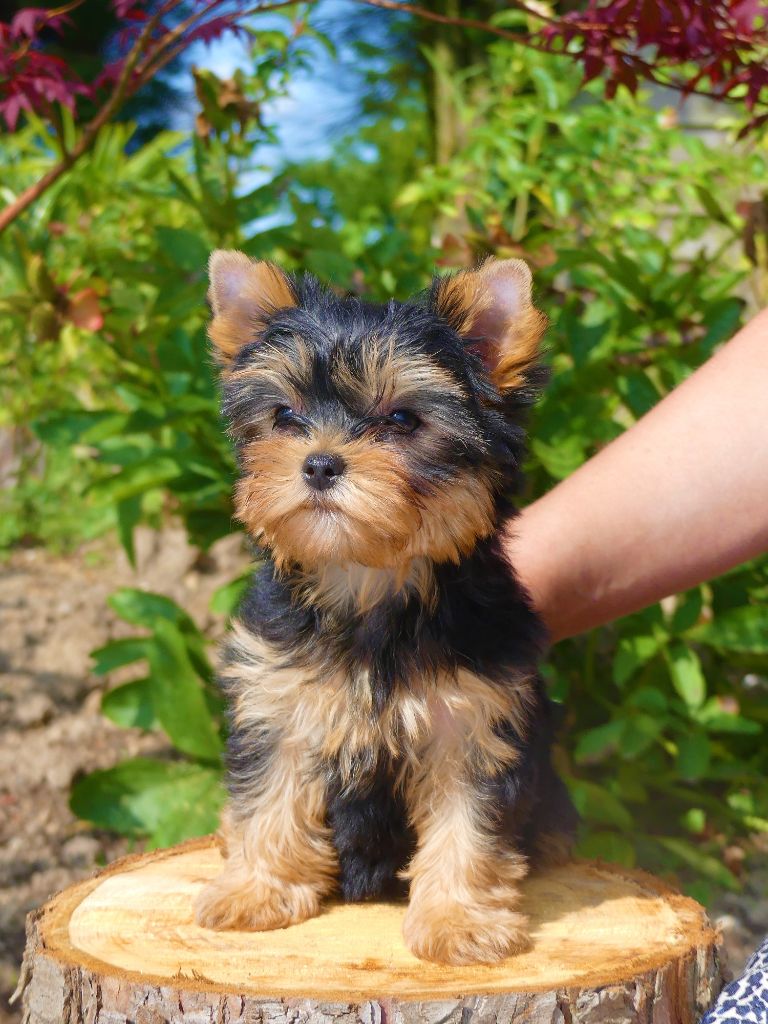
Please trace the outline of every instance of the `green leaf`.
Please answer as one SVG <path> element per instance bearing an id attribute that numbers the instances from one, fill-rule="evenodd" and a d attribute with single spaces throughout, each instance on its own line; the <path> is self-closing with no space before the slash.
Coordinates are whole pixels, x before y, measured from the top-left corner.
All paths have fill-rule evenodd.
<path id="1" fill-rule="evenodd" d="M 631 868 L 635 866 L 636 860 L 635 850 L 630 840 L 624 836 L 614 832 L 598 831 L 591 832 L 579 843 L 576 851 L 579 856 L 591 859 L 599 859 Z"/>
<path id="2" fill-rule="evenodd" d="M 720 697 L 716 696 L 708 700 L 695 714 L 695 719 L 709 732 L 730 734 L 759 735 L 763 730 L 762 725 L 758 722 L 743 716 L 738 712 L 738 704 L 734 708 Z"/>
<path id="3" fill-rule="evenodd" d="M 189 616 L 171 599 L 159 594 L 135 588 L 121 588 L 109 597 L 108 602 L 119 617 L 132 624 L 149 628 L 154 628 L 158 622 L 163 620 L 174 623 L 181 629 L 197 632 L 197 629 Z"/>
<path id="4" fill-rule="evenodd" d="M 618 649 L 613 661 L 612 673 L 613 681 L 620 687 L 624 686 L 637 671 L 641 667 L 656 655 L 660 647 L 660 640 L 655 636 L 624 637 L 619 644 Z"/>
<path id="5" fill-rule="evenodd" d="M 566 780 L 575 806 L 580 815 L 587 821 L 599 824 L 610 825 L 629 831 L 633 826 L 633 819 L 631 815 L 616 797 L 606 789 L 595 784 L 584 780 L 571 778 Z"/>
<path id="6" fill-rule="evenodd" d="M 626 719 L 624 732 L 622 740 L 622 755 L 627 758 L 634 758 L 646 750 L 656 741 L 664 726 L 664 718 L 639 712 Z"/>
<path id="7" fill-rule="evenodd" d="M 752 815 L 745 815 L 743 819 L 744 825 L 746 828 L 754 832 L 767 833 L 768 835 L 768 818 L 763 818 Z"/>
<path id="8" fill-rule="evenodd" d="M 531 450 L 545 468 L 550 475 L 557 479 L 562 479 L 570 475 L 585 461 L 586 455 L 583 439 L 576 434 L 572 434 L 558 443 L 548 444 L 541 440 L 534 438 L 531 443 Z"/>
<path id="9" fill-rule="evenodd" d="M 604 340 L 609 326 L 604 323 L 589 325 L 585 324 L 582 320 L 569 317 L 561 319 L 558 328 L 566 332 L 566 342 L 570 349 L 577 367 L 585 366 L 591 353 Z"/>
<path id="10" fill-rule="evenodd" d="M 355 263 L 337 249 L 309 249 L 305 254 L 305 261 L 308 269 L 313 273 L 317 274 L 338 284 L 344 285 L 349 282 L 355 270 Z"/>
<path id="11" fill-rule="evenodd" d="M 710 717 L 703 723 L 708 732 L 736 735 L 761 735 L 764 730 L 762 724 L 738 715 L 724 713 Z"/>
<path id="12" fill-rule="evenodd" d="M 126 414 L 100 411 L 74 410 L 73 411 L 54 413 L 40 418 L 32 422 L 32 427 L 36 435 L 47 444 L 59 446 L 77 443 L 94 443 L 107 437 L 118 435 L 123 431 L 128 418 Z"/>
<path id="13" fill-rule="evenodd" d="M 209 606 L 212 612 L 229 617 L 235 612 L 247 589 L 252 577 L 252 571 L 240 576 L 216 589 L 211 597 Z"/>
<path id="14" fill-rule="evenodd" d="M 696 709 L 701 707 L 706 697 L 706 683 L 697 654 L 690 648 L 679 642 L 670 646 L 666 652 L 671 678 L 676 691 L 690 709 Z"/>
<path id="15" fill-rule="evenodd" d="M 657 404 L 661 396 L 647 374 L 643 372 L 634 372 L 621 377 L 616 381 L 619 392 L 625 400 L 634 416 L 638 418 L 642 416 Z"/>
<path id="16" fill-rule="evenodd" d="M 586 731 L 579 736 L 574 753 L 575 762 L 582 764 L 598 762 L 616 750 L 620 744 L 625 725 L 624 720 L 616 720 Z"/>
<path id="17" fill-rule="evenodd" d="M 183 636 L 171 621 L 160 619 L 154 625 L 154 640 L 149 649 L 150 674 L 152 682 L 152 700 L 157 718 L 173 743 L 182 752 L 205 760 L 218 761 L 222 751 L 222 740 L 206 700 L 202 682 L 194 668 Z"/>
<path id="18" fill-rule="evenodd" d="M 730 227 L 730 219 L 722 207 L 717 201 L 711 191 L 698 184 L 694 186 L 697 195 L 703 207 L 712 219 Z"/>
<path id="19" fill-rule="evenodd" d="M 149 640 L 142 637 L 133 637 L 129 638 L 116 640 L 90 652 L 90 656 L 95 662 L 92 671 L 98 675 L 103 675 L 116 669 L 147 657 Z"/>
<path id="20" fill-rule="evenodd" d="M 531 76 L 534 80 L 538 95 L 540 96 L 547 108 L 551 111 L 558 109 L 559 103 L 559 99 L 556 76 L 541 66 L 535 66 L 531 68 Z"/>
<path id="21" fill-rule="evenodd" d="M 418 203 L 426 196 L 426 189 L 424 183 L 414 180 L 404 185 L 401 189 L 394 205 L 402 207 Z"/>
<path id="22" fill-rule="evenodd" d="M 698 879 L 683 885 L 682 890 L 685 895 L 695 900 L 704 907 L 711 907 L 721 895 L 717 887 L 702 879 Z"/>
<path id="23" fill-rule="evenodd" d="M 650 714 L 662 719 L 667 716 L 668 708 L 668 701 L 666 696 L 662 691 L 651 686 L 642 686 L 635 690 L 628 698 L 626 702 L 627 706 Z"/>
<path id="24" fill-rule="evenodd" d="M 153 706 L 151 680 L 146 678 L 129 682 L 104 693 L 101 703 L 101 710 L 104 715 L 121 727 L 137 727 L 147 731 L 158 725 Z"/>
<path id="25" fill-rule="evenodd" d="M 698 588 L 678 597 L 675 608 L 670 621 L 670 629 L 673 634 L 683 633 L 695 626 L 701 614 L 703 603 L 701 589 Z"/>
<path id="26" fill-rule="evenodd" d="M 227 506 L 217 510 L 201 509 L 191 509 L 186 516 L 186 523 L 190 536 L 191 541 L 204 549 L 210 547 L 214 542 L 222 537 L 227 536 L 232 533 L 232 516 L 231 509 Z"/>
<path id="27" fill-rule="evenodd" d="M 259 186 L 236 200 L 237 215 L 241 223 L 245 224 L 274 210 L 277 193 L 277 183 L 273 180 L 265 185 Z"/>
<path id="28" fill-rule="evenodd" d="M 730 651 L 759 654 L 768 654 L 768 613 L 765 608 L 745 606 L 717 614 L 713 621 L 696 628 L 689 633 L 691 639 Z"/>
<path id="29" fill-rule="evenodd" d="M 731 337 L 737 328 L 741 320 L 743 309 L 743 304 L 742 300 L 730 297 L 722 300 L 709 306 L 705 311 L 707 331 L 700 344 L 703 351 L 708 354 L 713 350 L 715 346 Z"/>
<path id="30" fill-rule="evenodd" d="M 704 875 L 730 891 L 738 891 L 741 887 L 733 874 L 724 866 L 720 860 L 702 851 L 700 847 L 686 840 L 673 837 L 659 837 L 657 840 L 661 846 L 673 853 L 679 859 Z"/>
<path id="31" fill-rule="evenodd" d="M 127 466 L 118 472 L 95 483 L 89 488 L 89 494 L 95 501 L 106 501 L 117 503 L 168 483 L 183 473 L 183 468 L 177 459 L 167 456 L 153 456 Z"/>
<path id="32" fill-rule="evenodd" d="M 134 529 L 141 519 L 141 498 L 138 494 L 118 502 L 116 509 L 118 536 L 131 565 L 136 567 L 136 558 L 134 542 Z"/>
<path id="33" fill-rule="evenodd" d="M 91 822 L 97 827 L 136 837 L 149 836 L 151 845 L 167 845 L 215 830 L 223 796 L 219 772 L 215 769 L 184 762 L 172 762 L 138 758 L 123 762 L 110 769 L 94 772 L 74 783 L 70 799 L 70 807 L 77 816 Z"/>
<path id="34" fill-rule="evenodd" d="M 207 245 L 200 235 L 183 228 L 175 228 L 162 225 L 155 228 L 156 237 L 166 255 L 173 264 L 185 270 L 197 271 L 202 275 L 205 270 L 209 254 L 209 250 Z"/>
<path id="35" fill-rule="evenodd" d="M 643 783 L 636 766 L 629 761 L 625 761 L 619 765 L 615 780 L 616 794 L 624 802 L 647 804 L 648 797 L 647 788 Z"/>
<path id="36" fill-rule="evenodd" d="M 192 192 L 184 175 L 179 174 L 173 169 L 169 167 L 168 172 L 169 178 L 176 186 L 186 202 L 196 210 L 200 208 L 200 198 Z"/>
<path id="37" fill-rule="evenodd" d="M 687 781 L 696 781 L 705 775 L 710 764 L 711 750 L 710 742 L 704 734 L 699 732 L 695 732 L 689 735 L 682 736 L 678 741 L 677 769 L 681 777 Z"/>
<path id="38" fill-rule="evenodd" d="M 689 808 L 682 816 L 681 823 L 686 830 L 695 835 L 700 835 L 704 833 L 706 826 L 706 812 L 700 808 Z"/>

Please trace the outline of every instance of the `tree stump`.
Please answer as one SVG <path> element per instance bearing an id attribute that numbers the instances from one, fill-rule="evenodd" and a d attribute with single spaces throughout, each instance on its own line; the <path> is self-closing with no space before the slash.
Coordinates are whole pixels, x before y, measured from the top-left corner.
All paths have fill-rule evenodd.
<path id="1" fill-rule="evenodd" d="M 28 918 L 28 939 L 20 983 L 26 1024 L 366 1024 L 694 1024 L 716 996 L 722 984 L 715 934 L 700 906 L 647 875 L 602 864 L 577 862 L 532 875 L 524 884 L 524 905 L 532 921 L 532 949 L 494 966 L 448 967 L 418 961 L 404 946 L 400 932 L 404 903 L 330 904 L 320 917 L 286 929 L 266 933 L 212 932 L 193 924 L 192 903 L 196 890 L 220 870 L 220 854 L 211 838 L 121 860 L 94 878 L 65 890 Z"/>

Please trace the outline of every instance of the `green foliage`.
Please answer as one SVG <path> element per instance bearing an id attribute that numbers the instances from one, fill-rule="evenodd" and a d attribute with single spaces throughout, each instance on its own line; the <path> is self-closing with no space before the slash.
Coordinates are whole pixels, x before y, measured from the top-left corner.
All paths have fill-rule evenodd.
<path id="1" fill-rule="evenodd" d="M 113 768 L 95 772 L 75 783 L 71 796 L 70 805 L 74 813 L 102 828 L 112 830 L 131 837 L 148 837 L 149 847 L 165 846 L 215 830 L 223 797 L 219 771 L 209 766 L 185 761 L 166 761 L 137 758 L 119 764 Z"/>
<path id="2" fill-rule="evenodd" d="M 67 188 L 37 213 L 41 223 L 7 238 L 0 253 L 3 281 L 9 281 L 4 300 L 3 419 L 31 427 L 26 456 L 43 464 L 43 480 L 55 485 L 53 453 L 65 452 L 66 498 L 83 517 L 115 528 L 132 556 L 132 528 L 142 519 L 156 524 L 164 511 L 173 510 L 184 519 L 194 541 L 204 547 L 230 529 L 229 480 L 232 472 L 231 454 L 218 419 L 212 373 L 204 335 L 204 271 L 208 250 L 217 244 L 234 242 L 240 200 L 232 200 L 232 234 L 223 236 L 210 226 L 222 206 L 215 166 L 227 157 L 198 145 L 194 147 L 195 185 L 183 180 L 187 160 L 167 155 L 182 140 L 166 132 L 131 156 L 123 155 L 131 130 L 119 124 L 106 131 L 103 145 L 74 171 Z M 93 324 L 78 322 L 71 297 L 84 289 L 93 294 L 96 312 Z M 30 266 L 45 268 L 45 284 L 30 285 Z M 51 312 L 44 334 L 38 327 L 42 310 Z M 55 288 L 55 304 L 47 303 L 42 290 Z"/>
<path id="3" fill-rule="evenodd" d="M 166 845 L 215 829 L 222 798 L 220 759 L 223 741 L 222 707 L 206 652 L 206 640 L 184 611 L 164 596 L 133 589 L 122 589 L 110 597 L 111 608 L 125 621 L 148 630 L 148 634 L 117 640 L 93 652 L 95 673 L 104 674 L 125 666 L 144 662 L 148 675 L 107 691 L 102 698 L 102 712 L 119 726 L 162 729 L 179 756 L 173 759 L 131 759 L 107 770 L 95 772 L 75 782 L 70 801 L 74 813 L 98 826 L 132 836 L 147 836 L 151 845 Z"/>
<path id="4" fill-rule="evenodd" d="M 745 602 L 735 613 L 754 643 L 748 651 L 730 646 L 731 631 L 718 629 L 719 581 L 688 593 L 588 637 L 559 645 L 553 652 L 551 668 L 568 697 L 569 723 L 565 731 L 575 738 L 569 763 L 569 783 L 576 791 L 589 780 L 628 814 L 609 818 L 602 804 L 581 804 L 586 826 L 580 852 L 615 859 L 617 850 L 634 849 L 633 858 L 657 870 L 692 868 L 712 885 L 733 887 L 737 882 L 719 859 L 722 839 L 768 829 L 765 811 L 768 806 L 765 691 L 766 656 L 760 650 L 768 635 L 764 610 L 750 601 L 768 579 L 768 568 L 752 565 L 726 578 L 731 587 L 740 578 Z M 700 898 L 714 893 L 699 881 L 696 891 Z M 618 859 L 630 863 L 624 852 Z"/>
<path id="5" fill-rule="evenodd" d="M 208 124 L 206 136 L 190 141 L 166 132 L 127 157 L 128 127 L 111 126 L 96 150 L 37 205 L 21 231 L 0 240 L 2 370 L 8 380 L 2 417 L 22 432 L 29 471 L 3 528 L 6 543 L 31 536 L 50 543 L 113 526 L 130 555 L 133 526 L 175 514 L 202 548 L 231 529 L 233 463 L 216 410 L 215 386 L 204 340 L 204 264 L 209 249 L 222 244 L 312 270 L 336 284 L 380 299 L 425 287 L 434 266 L 461 265 L 487 254 L 524 256 L 534 265 L 539 303 L 553 321 L 548 337 L 552 380 L 534 416 L 526 500 L 539 496 L 634 422 L 678 384 L 739 326 L 749 264 L 744 254 L 738 200 L 765 180 L 765 144 L 708 143 L 642 97 L 604 101 L 600 83 L 583 91 L 571 66 L 504 41 L 447 56 L 442 29 L 422 27 L 425 61 L 366 45 L 369 89 L 358 124 L 327 158 L 253 176 L 255 144 L 271 136 L 261 127 L 244 131 L 237 117 L 269 89 L 270 76 L 260 63 L 254 80 L 238 79 L 243 102 L 234 112 L 218 103 L 215 79 L 199 75 L 198 92 Z M 696 876 L 697 896 L 737 884 L 719 856 L 723 845 L 768 827 L 768 623 L 762 610 L 768 591 L 768 568 L 762 560 L 598 632 L 557 646 L 545 670 L 553 693 L 568 710 L 559 762 L 583 817 L 582 854 Z M 115 723 L 163 731 L 177 752 L 172 760 L 130 762 L 80 781 L 73 792 L 74 811 L 95 823 L 161 844 L 212 827 L 220 798 L 221 714 L 202 637 L 184 612 L 159 596 L 124 590 L 112 599 L 117 613 L 146 632 L 94 652 L 98 673 L 143 661 L 146 675 L 107 692 L 102 709 Z M 2 147 L 8 188 L 27 185 L 52 159 L 35 124 Z M 239 578 L 217 592 L 215 611 L 231 613 L 246 581 Z M 67 506 L 54 530 L 51 509 Z M 433 107 L 438 94 L 446 105 L 439 120 Z"/>

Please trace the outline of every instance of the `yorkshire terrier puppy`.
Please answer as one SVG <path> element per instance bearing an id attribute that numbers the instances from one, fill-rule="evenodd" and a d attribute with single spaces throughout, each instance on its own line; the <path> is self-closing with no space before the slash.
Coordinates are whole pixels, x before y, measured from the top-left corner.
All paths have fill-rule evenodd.
<path id="1" fill-rule="evenodd" d="M 222 368 L 223 409 L 235 440 L 241 473 L 236 492 L 237 513 L 265 554 L 232 632 L 222 677 L 230 712 L 228 771 L 230 800 L 222 821 L 223 873 L 202 892 L 196 904 L 197 922 L 212 929 L 275 929 L 318 914 L 323 898 L 336 893 L 350 902 L 390 894 L 406 879 L 410 889 L 403 936 L 414 955 L 450 965 L 496 961 L 527 946 L 526 920 L 518 911 L 518 885 L 528 868 L 567 848 L 577 817 L 550 761 L 553 713 L 535 669 L 545 641 L 543 628 L 504 553 L 500 534 L 511 516 L 524 444 L 523 415 L 540 387 L 539 345 L 545 322 L 531 303 L 531 273 L 521 260 L 488 261 L 474 270 L 436 279 L 427 298 L 379 305 L 334 295 L 309 276 L 298 279 L 237 252 L 217 251 L 210 260 L 211 339 Z"/>

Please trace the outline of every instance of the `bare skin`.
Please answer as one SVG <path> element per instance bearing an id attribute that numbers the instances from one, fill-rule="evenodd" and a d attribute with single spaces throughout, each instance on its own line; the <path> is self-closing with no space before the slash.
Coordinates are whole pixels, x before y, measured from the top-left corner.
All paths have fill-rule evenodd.
<path id="1" fill-rule="evenodd" d="M 555 641 L 587 631 L 711 578 L 768 550 L 768 310 L 762 311 L 687 380 L 630 429 L 522 513 L 507 540 L 509 555 Z"/>

